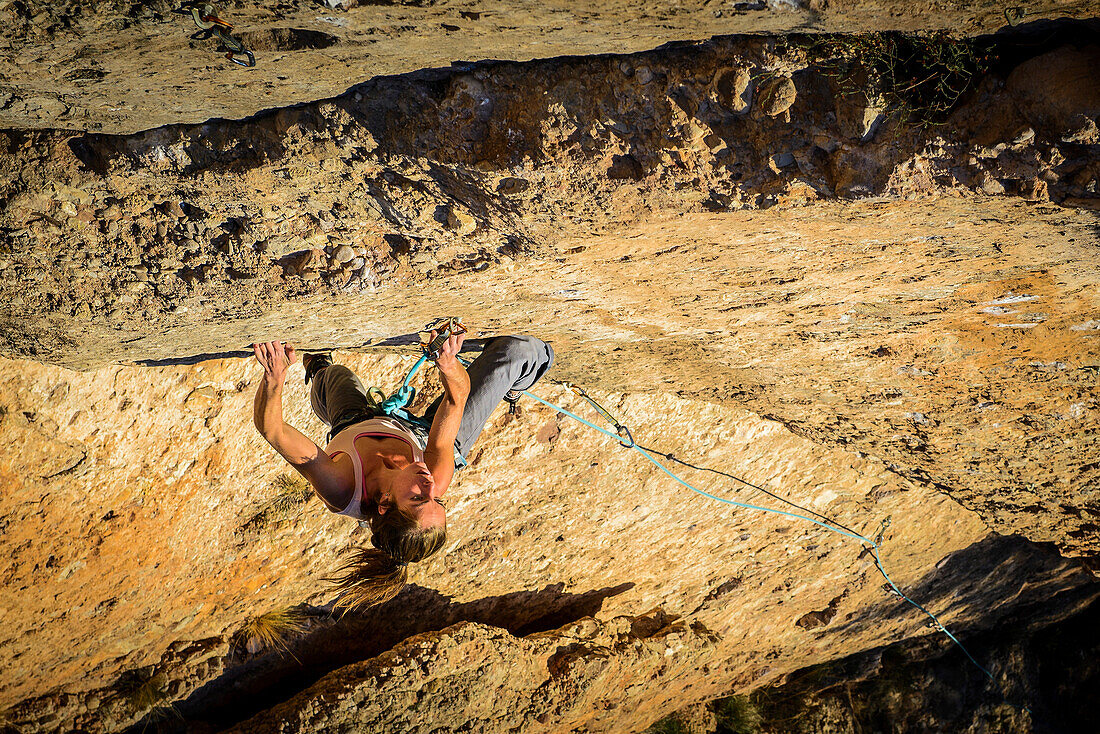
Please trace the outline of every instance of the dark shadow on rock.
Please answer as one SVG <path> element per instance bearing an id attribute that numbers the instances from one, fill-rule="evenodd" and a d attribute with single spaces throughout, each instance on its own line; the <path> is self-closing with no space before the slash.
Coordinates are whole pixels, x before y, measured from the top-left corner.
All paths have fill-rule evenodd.
<path id="1" fill-rule="evenodd" d="M 138 360 L 136 364 L 147 367 L 159 367 L 193 365 L 212 360 L 234 358 L 249 358 L 255 355 L 251 348 L 245 349 L 187 355 L 162 359 Z M 418 333 L 388 337 L 356 347 L 350 347 L 326 345 L 295 345 L 298 353 L 321 352 L 331 349 L 339 349 L 343 351 L 365 351 L 395 347 L 414 347 L 420 344 Z M 482 351 L 488 338 L 469 340 L 463 343 L 461 353 L 466 354 Z"/>
<path id="2" fill-rule="evenodd" d="M 323 617 L 318 627 L 288 644 L 288 650 L 230 660 L 224 673 L 172 706 L 180 716 L 170 720 L 158 715 L 156 721 L 143 719 L 126 731 L 136 734 L 154 724 L 162 731 L 214 731 L 230 726 L 297 694 L 331 671 L 380 654 L 415 634 L 440 630 L 460 622 L 474 622 L 504 628 L 518 637 L 551 630 L 578 619 L 598 614 L 605 599 L 633 588 L 632 582 L 576 594 L 565 592 L 561 582 L 536 590 L 522 591 L 458 604 L 434 590 L 409 584 L 394 600 L 366 611 L 333 619 L 322 610 L 315 610 Z"/>
<path id="3" fill-rule="evenodd" d="M 1030 609 L 1037 614 L 1056 594 L 1096 584 L 1096 579 L 1079 560 L 1063 558 L 1053 546 L 1039 545 L 1018 536 L 991 535 L 949 556 L 916 584 L 898 584 L 905 594 L 940 618 L 952 633 L 961 639 L 972 629 L 987 629 L 1012 615 L 1020 616 Z M 841 624 L 831 624 L 824 628 L 831 634 L 845 635 L 866 627 L 881 625 L 884 620 L 903 618 L 920 619 L 922 623 L 931 621 L 907 602 L 884 592 L 883 600 L 844 617 Z M 882 560 L 887 572 L 891 571 L 890 554 L 903 551 L 886 542 Z"/>
<path id="4" fill-rule="evenodd" d="M 964 731 L 987 730 L 989 726 L 975 726 L 994 710 L 1003 715 L 1005 702 L 1015 710 L 1010 716 L 1029 723 L 1024 729 L 1008 725 L 1003 731 L 1030 731 L 1040 734 L 1095 731 L 1094 701 L 1100 679 L 1100 634 L 1100 583 L 1064 591 L 1040 607 L 1013 611 L 998 625 L 967 637 L 966 645 L 972 654 L 995 675 L 1000 684 L 994 684 L 942 635 L 914 638 L 798 671 L 781 684 L 757 690 L 751 695 L 768 731 L 782 734 L 814 729 L 814 719 L 828 718 L 835 729 L 844 730 L 836 718 L 858 720 L 864 731 Z"/>
<path id="5" fill-rule="evenodd" d="M 238 34 L 246 47 L 253 51 L 290 51 L 324 49 L 339 43 L 340 39 L 332 34 L 314 30 L 295 28 L 272 28 L 253 31 L 248 31 Z"/>

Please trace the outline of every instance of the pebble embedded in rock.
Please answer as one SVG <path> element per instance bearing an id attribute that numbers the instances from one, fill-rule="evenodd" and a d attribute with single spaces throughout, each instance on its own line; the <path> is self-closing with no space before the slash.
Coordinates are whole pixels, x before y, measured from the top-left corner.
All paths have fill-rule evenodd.
<path id="1" fill-rule="evenodd" d="M 778 116 L 788 111 L 796 99 L 797 91 L 792 78 L 783 76 L 773 80 L 766 86 L 761 95 L 761 110 L 763 114 L 772 117 Z"/>
<path id="2" fill-rule="evenodd" d="M 471 215 L 454 207 L 448 207 L 446 214 L 446 223 L 447 227 L 461 235 L 467 235 L 473 233 L 477 226 L 477 222 Z"/>
<path id="3" fill-rule="evenodd" d="M 529 182 L 525 179 L 514 177 L 506 177 L 499 182 L 497 188 L 498 193 L 505 195 L 511 195 L 521 193 L 529 187 Z"/>
<path id="4" fill-rule="evenodd" d="M 772 155 L 770 160 L 775 169 L 781 169 L 794 163 L 795 159 L 793 153 L 785 151 Z"/>
<path id="5" fill-rule="evenodd" d="M 1017 131 L 1014 135 L 1012 142 L 1012 146 L 1017 147 L 1025 146 L 1031 143 L 1035 140 L 1035 132 L 1033 128 L 1029 127 L 1024 127 Z"/>
<path id="6" fill-rule="evenodd" d="M 735 113 L 744 113 L 750 108 L 752 99 L 751 80 L 750 70 L 746 67 L 741 66 L 719 70 L 714 77 L 713 86 L 716 99 L 721 106 Z"/>
<path id="7" fill-rule="evenodd" d="M 333 261 L 339 264 L 343 264 L 352 261 L 355 257 L 355 253 L 352 247 L 346 244 L 338 247 L 333 254 Z"/>
<path id="8" fill-rule="evenodd" d="M 984 172 L 979 179 L 979 186 L 982 192 L 988 195 L 1002 195 L 1005 191 L 1004 186 L 995 178 L 987 172 Z"/>

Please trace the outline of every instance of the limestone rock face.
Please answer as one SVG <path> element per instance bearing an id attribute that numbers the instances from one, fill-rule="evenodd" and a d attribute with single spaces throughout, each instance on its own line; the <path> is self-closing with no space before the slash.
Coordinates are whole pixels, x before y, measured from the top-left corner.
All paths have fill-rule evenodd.
<path id="1" fill-rule="evenodd" d="M 167 0 L 138 3 L 94 0 L 25 0 L 4 5 L 6 32 L 0 42 L 6 77 L 0 96 L 0 127 L 31 129 L 65 128 L 120 134 L 180 123 L 201 123 L 214 117 L 243 118 L 264 110 L 334 97 L 371 78 L 412 74 L 485 59 L 516 60 L 644 51 L 671 42 L 696 41 L 722 35 L 801 32 L 804 28 L 833 32 L 945 30 L 972 35 L 993 32 L 1005 25 L 1004 9 L 970 1 L 946 7 L 926 0 L 848 0 L 844 3 L 760 2 L 747 11 L 732 4 L 719 8 L 704 0 L 611 0 L 595 4 L 578 2 L 497 4 L 482 2 L 360 2 L 356 0 L 289 0 L 277 6 L 252 0 L 213 5 L 217 15 L 233 26 L 232 34 L 254 53 L 256 65 L 246 69 L 225 58 L 217 38 L 191 38 L 200 31 L 191 15 Z M 1091 18 L 1096 10 L 1090 0 L 1068 0 L 1057 7 L 1062 17 Z M 1042 0 L 1016 0 L 1012 10 L 1025 14 L 1050 12 Z"/>
<path id="2" fill-rule="evenodd" d="M 738 36 L 620 56 L 455 64 L 456 48 L 482 57 L 533 32 L 503 8 L 335 3 L 288 5 L 277 28 L 267 6 L 232 6 L 252 47 L 297 57 L 238 71 L 259 82 L 297 68 L 272 98 L 254 96 L 269 87 L 175 65 L 201 95 L 173 94 L 180 107 L 149 112 L 176 72 L 127 93 L 113 115 L 87 112 L 112 86 L 72 101 L 54 79 L 32 90 L 45 62 L 24 50 L 2 111 L 22 126 L 0 132 L 0 558 L 0 705 L 5 723 L 30 731 L 113 731 L 157 725 L 184 731 L 633 731 L 690 704 L 779 682 L 798 670 L 900 641 L 941 639 L 922 615 L 892 595 L 864 538 L 877 538 L 889 577 L 965 639 L 1046 602 L 1094 594 L 1098 533 L 1100 273 L 1095 269 L 1099 159 L 1093 96 L 1049 93 L 1078 88 L 1093 47 L 1034 49 L 1039 58 L 973 77 L 946 125 L 928 128 L 871 105 L 845 111 L 835 70 L 794 43 Z M 336 619 L 328 577 L 342 553 L 370 541 L 365 529 L 326 510 L 252 428 L 253 340 L 285 339 L 350 365 L 368 386 L 397 387 L 423 324 L 441 315 L 465 316 L 473 337 L 530 332 L 553 343 L 559 360 L 536 392 L 574 413 L 589 408 L 557 379 L 584 386 L 670 468 L 714 497 L 694 493 L 638 454 L 527 398 L 517 414 L 496 412 L 450 494 L 445 550 L 413 568 L 411 584 L 386 606 Z M 725 10 L 696 2 L 674 11 L 620 3 L 595 11 L 537 8 L 538 56 L 594 48 L 625 33 L 624 15 L 683 29 L 712 28 Z M 105 5 L 75 29 L 161 28 L 164 60 L 195 54 L 166 3 Z M 70 59 L 55 10 L 21 2 L 9 49 L 37 38 Z M 296 366 L 284 392 L 285 420 L 323 443 Z M 120 76 L 144 41 L 63 81 L 77 85 Z M 367 47 L 378 65 L 360 85 L 347 68 Z M 422 409 L 437 389 L 429 369 L 416 379 Z M 265 642 L 255 628 L 282 620 L 284 639 Z M 268 110 L 243 120 L 208 119 L 212 104 L 228 115 Z M 721 499 L 795 512 L 803 518 L 721 503 Z M 751 23 L 779 22 L 771 5 L 759 14 Z M 841 534 L 805 520 L 827 515 Z M 429 20 L 442 32 L 410 31 Z"/>
<path id="3" fill-rule="evenodd" d="M 242 729 L 264 731 L 285 720 L 324 730 L 357 724 L 459 727 L 470 720 L 491 728 L 503 712 L 533 730 L 640 728 L 691 701 L 769 682 L 799 667 L 922 632 L 924 622 L 881 591 L 882 578 L 858 544 L 797 520 L 722 507 L 679 486 L 635 455 L 530 402 L 518 417 L 497 413 L 452 492 L 447 548 L 414 570 L 414 587 L 362 621 L 330 621 L 318 610 L 306 631 L 291 636 L 290 656 L 253 657 L 236 635 L 250 617 L 301 602 L 319 610 L 332 600 L 321 578 L 335 568 L 337 552 L 365 541 L 360 528 L 311 501 L 291 500 L 275 480 L 287 471 L 249 424 L 256 367 L 243 359 L 172 368 L 112 367 L 82 374 L 18 361 L 4 363 L 2 430 L 32 453 L 53 440 L 78 448 L 87 457 L 72 469 L 41 476 L 16 472 L 19 456 L 7 456 L 0 467 L 10 486 L 2 504 L 10 563 L 5 572 L 5 701 L 9 720 L 43 732 L 62 724 L 102 732 L 163 716 L 167 700 L 189 721 L 231 723 L 212 692 L 230 678 L 261 701 L 273 667 L 290 675 L 304 664 L 324 679 Z M 730 407 L 656 394 L 596 393 L 599 400 L 632 426 L 637 441 L 690 460 L 740 472 L 744 478 L 871 536 L 890 518 L 881 553 L 893 578 L 959 630 L 986 625 L 1020 605 L 1089 584 L 1087 572 L 1019 541 L 995 542 L 976 515 L 933 489 L 905 481 L 881 462 L 798 438 L 780 424 Z M 399 358 L 336 353 L 370 384 L 396 384 L 408 362 Z M 310 413 L 297 367 L 285 396 L 286 420 L 320 440 L 324 429 Z M 742 501 L 773 505 L 768 495 L 710 481 L 706 489 Z M 583 403 L 549 384 L 538 392 L 581 412 Z M 446 706 L 411 691 L 451 689 Z M 416 684 L 398 699 L 392 686 L 417 671 Z M 65 426 L 48 434 L 28 428 L 27 404 L 38 426 Z M 494 626 L 440 630 L 465 620 Z M 238 719 L 259 704 L 230 706 Z M 424 633 L 382 656 L 396 641 Z"/>
<path id="4" fill-rule="evenodd" d="M 1083 104 L 1070 129 L 1047 132 L 1040 113 L 1019 106 L 1001 78 L 973 79 L 974 93 L 943 128 L 927 129 L 890 118 L 887 135 L 872 134 L 877 116 L 867 106 L 853 119 L 835 114 L 842 97 L 827 69 L 811 65 L 797 49 L 780 52 L 759 39 L 730 37 L 693 49 L 665 50 L 614 60 L 608 58 L 500 65 L 373 82 L 335 99 L 259 115 L 247 121 L 166 127 L 128 136 L 16 131 L 0 133 L 2 166 L 21 175 L 0 180 L 5 203 L 0 224 L 12 247 L 0 262 L 0 293 L 13 317 L 0 323 L 5 352 L 82 368 L 120 359 L 172 357 L 176 334 L 213 318 L 247 318 L 278 312 L 285 300 L 321 293 L 366 294 L 513 263 L 523 253 L 546 255 L 553 244 L 603 231 L 627 230 L 655 212 L 717 213 L 862 196 L 1006 195 L 1087 210 L 1096 205 L 1100 174 Z M 799 79 L 798 100 L 781 112 L 792 120 L 780 124 L 773 101 L 753 103 L 762 116 L 740 114 L 715 100 L 714 82 L 733 62 L 759 76 L 782 67 Z M 224 339 L 201 347 L 207 354 L 228 348 Z M 1078 57 L 1058 54 L 1070 75 Z M 235 349 L 248 338 L 236 332 Z"/>

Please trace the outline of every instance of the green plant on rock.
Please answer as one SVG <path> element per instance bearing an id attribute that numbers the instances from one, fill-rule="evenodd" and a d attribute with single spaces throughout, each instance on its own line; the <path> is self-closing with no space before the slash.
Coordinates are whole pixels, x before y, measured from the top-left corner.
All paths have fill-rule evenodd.
<path id="1" fill-rule="evenodd" d="M 980 41 L 968 38 L 953 38 L 943 31 L 929 34 L 876 33 L 824 37 L 810 41 L 805 46 L 807 58 L 835 81 L 840 94 L 847 96 L 862 96 L 864 102 L 880 105 L 886 113 L 896 116 L 899 120 L 923 127 L 942 124 L 964 95 L 990 67 L 992 55 Z"/>
<path id="2" fill-rule="evenodd" d="M 673 714 L 657 721 L 649 726 L 645 731 L 645 734 L 689 734 L 689 731 L 682 721 Z"/>

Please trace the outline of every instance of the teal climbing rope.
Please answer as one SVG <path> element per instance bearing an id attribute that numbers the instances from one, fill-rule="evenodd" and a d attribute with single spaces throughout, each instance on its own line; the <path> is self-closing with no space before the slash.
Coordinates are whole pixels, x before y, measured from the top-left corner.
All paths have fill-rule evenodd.
<path id="1" fill-rule="evenodd" d="M 774 508 L 761 506 L 720 497 L 705 491 L 684 480 L 655 459 L 648 450 L 632 441 L 630 445 L 622 444 L 621 435 L 618 431 L 622 424 L 584 392 L 573 389 L 602 415 L 616 426 L 617 432 L 613 432 L 596 425 L 568 410 L 543 399 L 524 389 L 523 394 L 563 414 L 635 451 L 679 484 L 706 498 L 740 508 L 765 512 L 807 521 L 837 535 L 860 541 L 871 552 L 876 568 L 886 581 L 892 592 L 928 617 L 934 629 L 944 633 L 991 682 L 1005 695 L 1000 685 L 992 673 L 978 662 L 964 645 L 940 621 L 936 615 L 904 593 L 888 574 L 879 554 L 882 542 L 812 517 Z M 559 383 L 571 389 L 571 385 Z"/>
<path id="2" fill-rule="evenodd" d="M 406 375 L 401 386 L 387 397 L 379 388 L 373 387 L 368 390 L 368 395 L 377 405 L 378 410 L 385 414 L 420 426 L 426 429 L 430 428 L 423 419 L 408 412 L 406 408 L 415 398 L 416 390 L 410 384 L 413 377 L 428 360 L 434 358 L 442 344 L 453 334 L 461 334 L 468 331 L 459 317 L 440 318 L 427 325 L 422 333 L 422 352 L 416 362 Z M 424 335 L 436 333 L 435 340 Z M 464 359 L 463 364 L 469 364 Z"/>
<path id="3" fill-rule="evenodd" d="M 874 542 L 858 533 L 848 532 L 832 526 L 814 518 L 773 508 L 769 508 L 716 496 L 696 487 L 679 477 L 662 464 L 654 459 L 647 451 L 635 444 L 628 447 L 636 451 L 678 483 L 703 496 L 722 503 L 746 509 L 768 512 L 807 521 L 820 526 L 832 532 L 868 543 Z M 523 394 L 609 437 L 621 442 L 619 435 L 594 424 L 583 418 L 561 407 L 547 401 L 527 391 L 523 391 Z"/>
<path id="4" fill-rule="evenodd" d="M 421 367 L 429 358 L 429 353 L 423 353 L 406 376 L 401 386 L 391 394 L 380 401 L 378 406 L 380 411 L 390 416 L 396 417 L 409 422 L 418 423 L 422 422 L 419 418 L 409 413 L 405 409 L 415 397 L 416 391 L 410 384 L 411 379 Z M 375 391 L 382 394 L 378 388 L 371 388 L 370 392 L 373 396 Z"/>

